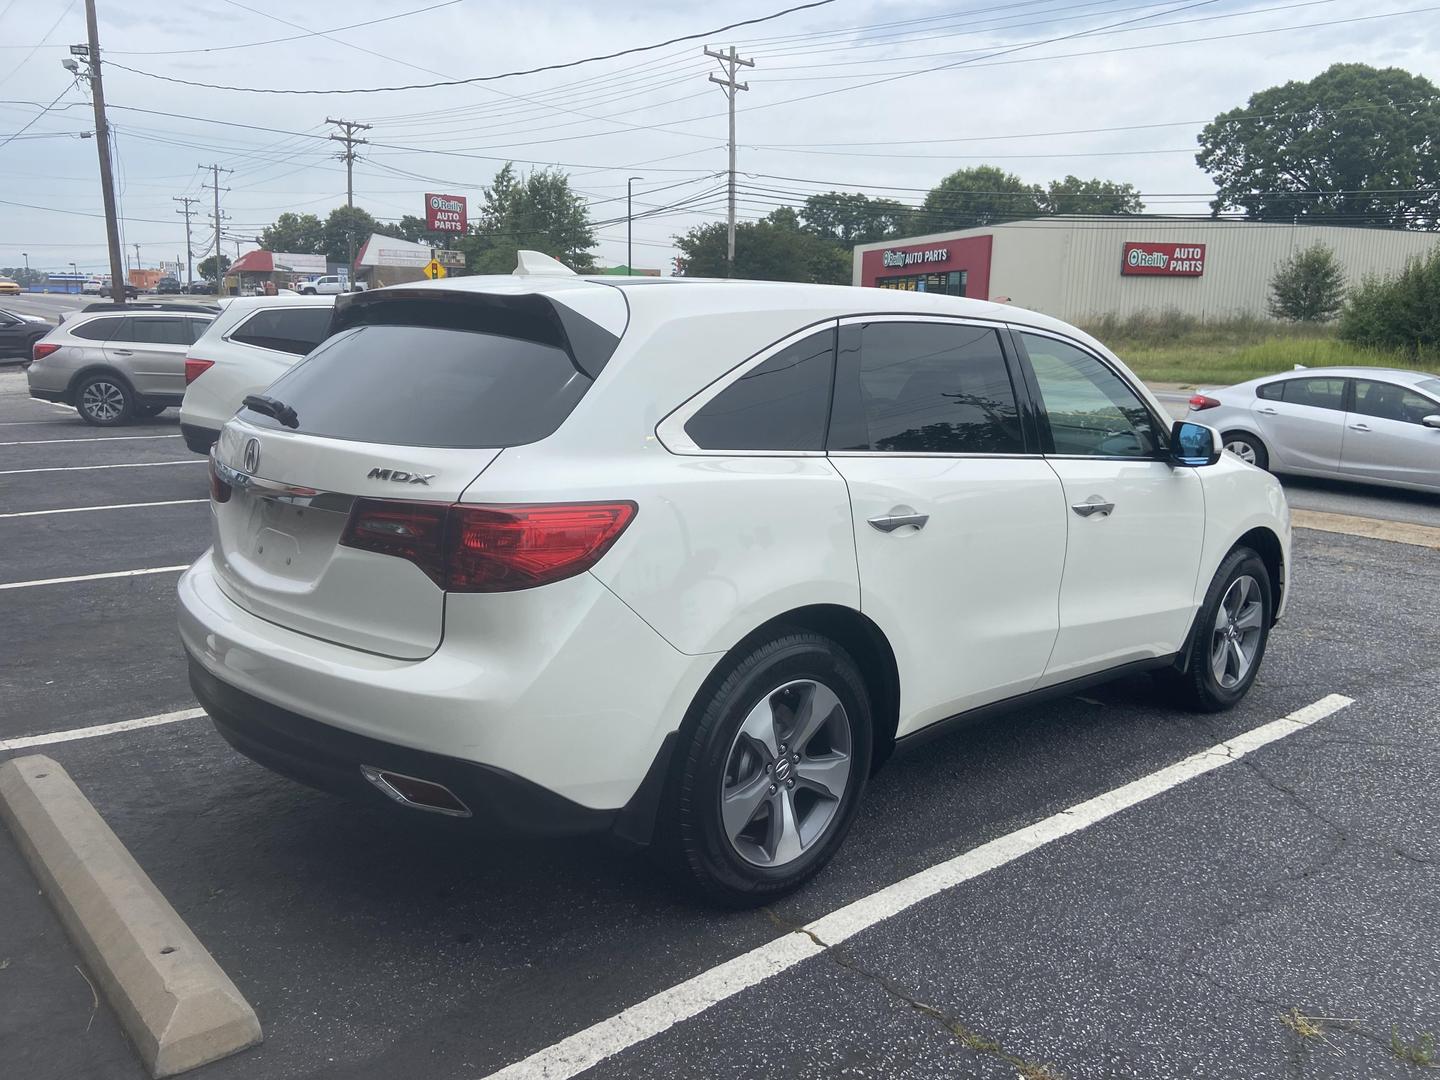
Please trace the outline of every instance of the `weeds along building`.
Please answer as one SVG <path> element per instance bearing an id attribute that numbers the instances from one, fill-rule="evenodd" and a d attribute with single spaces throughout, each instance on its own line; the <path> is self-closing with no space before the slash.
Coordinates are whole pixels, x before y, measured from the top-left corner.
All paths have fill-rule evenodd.
<path id="1" fill-rule="evenodd" d="M 1229 220 L 1140 216 L 1132 217 L 1050 217 L 861 245 L 853 251 L 852 283 L 861 286 L 914 290 L 1000 301 L 1081 323 L 1107 315 L 1123 317 L 1172 311 L 1202 319 L 1266 316 L 1270 283 L 1279 265 L 1290 255 L 1320 242 L 1333 250 L 1349 284 L 1358 284 L 1365 276 L 1392 273 L 1440 245 L 1440 233 L 1388 229 L 1259 223 Z"/>

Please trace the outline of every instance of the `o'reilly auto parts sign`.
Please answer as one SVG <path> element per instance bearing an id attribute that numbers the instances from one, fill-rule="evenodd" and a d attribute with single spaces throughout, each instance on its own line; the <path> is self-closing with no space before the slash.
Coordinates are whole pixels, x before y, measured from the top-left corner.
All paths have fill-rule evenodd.
<path id="1" fill-rule="evenodd" d="M 1122 252 L 1121 275 L 1154 276 L 1200 276 L 1204 274 L 1206 251 L 1206 245 L 1144 242 L 1124 242 Z"/>
<path id="2" fill-rule="evenodd" d="M 426 229 L 430 232 L 444 232 L 465 233 L 467 226 L 467 206 L 466 197 L 440 194 L 425 194 L 425 211 Z"/>
<path id="3" fill-rule="evenodd" d="M 886 268 L 899 268 L 916 264 L 943 263 L 949 260 L 949 249 L 942 247 L 911 250 L 896 249 L 884 250 L 882 257 L 882 266 Z"/>

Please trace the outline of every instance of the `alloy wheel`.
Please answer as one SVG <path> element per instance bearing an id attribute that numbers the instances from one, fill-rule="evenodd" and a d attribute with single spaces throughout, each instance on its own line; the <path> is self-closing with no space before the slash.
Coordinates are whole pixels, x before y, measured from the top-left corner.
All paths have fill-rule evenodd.
<path id="1" fill-rule="evenodd" d="M 1230 440 L 1224 444 L 1224 449 L 1234 454 L 1247 463 L 1253 465 L 1257 464 L 1257 454 L 1254 446 L 1246 440 Z"/>
<path id="2" fill-rule="evenodd" d="M 1243 575 L 1234 580 L 1227 589 L 1218 608 L 1213 626 L 1211 648 L 1211 671 L 1222 689 L 1232 689 L 1245 679 L 1253 666 L 1263 632 L 1264 610 L 1263 594 L 1255 577 Z"/>
<path id="3" fill-rule="evenodd" d="M 102 380 L 97 380 L 88 384 L 82 393 L 81 406 L 90 417 L 103 422 L 113 421 L 122 414 L 125 404 L 124 391 L 114 383 Z"/>
<path id="4" fill-rule="evenodd" d="M 779 867 L 794 862 L 821 839 L 836 819 L 851 778 L 852 750 L 850 722 L 843 704 L 832 690 L 819 681 L 804 679 L 787 683 L 769 692 L 752 708 L 733 740 L 727 759 L 720 795 L 721 822 L 732 849 L 744 860 L 759 867 Z"/>

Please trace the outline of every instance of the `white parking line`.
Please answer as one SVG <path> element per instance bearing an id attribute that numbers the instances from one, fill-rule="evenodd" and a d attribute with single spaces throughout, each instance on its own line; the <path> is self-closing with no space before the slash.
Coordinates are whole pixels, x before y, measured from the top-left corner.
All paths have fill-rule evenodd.
<path id="1" fill-rule="evenodd" d="M 567 1080 L 626 1049 L 644 1041 L 769 978 L 937 894 L 1007 864 L 1055 840 L 1077 832 L 1309 726 L 1351 704 L 1353 700 L 1334 693 L 1283 718 L 1264 725 L 1121 786 L 915 874 L 838 909 L 816 921 L 706 971 L 488 1076 L 485 1080 Z"/>
<path id="2" fill-rule="evenodd" d="M 164 435 L 150 435 L 52 439 L 28 440 L 0 442 L 0 446 L 35 445 L 54 443 L 85 443 L 107 441 L 128 441 L 181 438 L 180 434 L 166 434 Z"/>
<path id="3" fill-rule="evenodd" d="M 88 581 L 150 575 L 183 571 L 189 568 L 189 564 L 182 565 L 119 571 L 8 583 L 0 583 L 0 590 L 7 590 Z"/>
<path id="4" fill-rule="evenodd" d="M 15 518 L 105 510 L 207 503 L 209 499 L 196 499 L 166 500 L 161 501 L 103 505 L 16 512 L 0 513 L 0 519 Z"/>
<path id="5" fill-rule="evenodd" d="M 41 746 L 86 739 L 194 719 L 206 715 L 203 709 L 194 708 L 125 721 L 22 737 L 6 740 L 0 738 L 0 751 L 16 751 Z"/>
<path id="6" fill-rule="evenodd" d="M 81 471 L 138 467 L 149 467 L 187 465 L 206 465 L 208 459 L 196 458 L 192 460 L 186 460 L 80 466 L 52 467 L 6 470 L 0 470 L 0 475 L 11 475 L 35 473 L 47 473 L 65 471 Z"/>

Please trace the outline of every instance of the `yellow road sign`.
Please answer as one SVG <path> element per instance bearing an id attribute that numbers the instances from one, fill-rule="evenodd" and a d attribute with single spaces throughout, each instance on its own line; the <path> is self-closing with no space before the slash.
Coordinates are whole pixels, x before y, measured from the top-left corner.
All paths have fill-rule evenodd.
<path id="1" fill-rule="evenodd" d="M 446 269 L 439 261 L 432 259 L 427 265 L 424 270 L 426 277 L 432 280 L 446 277 Z"/>

